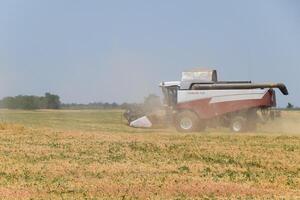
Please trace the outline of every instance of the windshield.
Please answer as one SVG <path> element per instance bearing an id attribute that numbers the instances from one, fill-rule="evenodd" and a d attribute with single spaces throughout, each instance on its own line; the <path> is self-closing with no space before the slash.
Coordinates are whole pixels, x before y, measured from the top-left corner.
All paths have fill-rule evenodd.
<path id="1" fill-rule="evenodd" d="M 170 87 L 162 87 L 162 91 L 164 96 L 164 104 L 168 106 L 175 106 L 177 103 L 177 92 L 179 87 L 177 86 L 172 86 Z"/>

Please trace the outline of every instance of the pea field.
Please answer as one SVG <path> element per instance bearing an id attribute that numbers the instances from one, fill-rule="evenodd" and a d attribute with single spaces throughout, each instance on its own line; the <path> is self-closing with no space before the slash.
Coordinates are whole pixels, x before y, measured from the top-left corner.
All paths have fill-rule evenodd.
<path id="1" fill-rule="evenodd" d="M 226 129 L 209 129 L 202 133 L 179 133 L 172 127 L 161 129 L 137 129 L 128 127 L 122 116 L 122 110 L 66 110 L 50 111 L 42 110 L 34 111 L 0 110 L 0 199 L 300 199 L 300 112 L 283 112 L 282 117 L 259 127 L 256 132 L 252 132 L 235 134 Z"/>

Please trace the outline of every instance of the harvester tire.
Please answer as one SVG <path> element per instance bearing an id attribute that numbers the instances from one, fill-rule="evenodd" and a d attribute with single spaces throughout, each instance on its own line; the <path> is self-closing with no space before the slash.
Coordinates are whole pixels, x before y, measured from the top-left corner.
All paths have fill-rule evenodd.
<path id="1" fill-rule="evenodd" d="M 202 131 L 205 129 L 205 125 L 201 123 L 197 115 L 193 112 L 186 110 L 187 111 L 182 111 L 176 115 L 175 124 L 177 131 L 182 132 L 189 132 Z"/>
<path id="2" fill-rule="evenodd" d="M 240 133 L 246 131 L 248 127 L 247 126 L 246 122 L 246 118 L 245 118 L 241 116 L 237 116 L 232 118 L 230 126 L 231 130 L 232 131 L 236 133 Z"/>

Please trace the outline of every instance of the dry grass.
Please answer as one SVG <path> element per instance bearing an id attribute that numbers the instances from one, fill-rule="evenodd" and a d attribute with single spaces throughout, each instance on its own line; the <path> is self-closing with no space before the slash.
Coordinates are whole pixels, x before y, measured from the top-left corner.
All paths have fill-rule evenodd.
<path id="1" fill-rule="evenodd" d="M 286 130 L 275 131 L 267 126 L 260 127 L 261 133 L 248 133 L 236 135 L 230 133 L 213 130 L 204 133 L 182 134 L 177 133 L 171 129 L 163 130 L 144 130 L 128 128 L 120 121 L 120 111 L 64 111 L 52 112 L 42 111 L 34 112 L 12 111 L 2 111 L 2 121 L 7 122 L 0 125 L 0 197 L 4 199 L 149 199 L 220 199 L 231 199 L 280 198 L 295 199 L 300 198 L 300 133 L 294 131 L 298 126 L 300 119 L 300 113 L 285 113 L 280 122 L 294 120 L 292 131 Z M 278 125 L 279 121 L 271 126 Z M 15 125 L 16 122 L 23 125 Z"/>

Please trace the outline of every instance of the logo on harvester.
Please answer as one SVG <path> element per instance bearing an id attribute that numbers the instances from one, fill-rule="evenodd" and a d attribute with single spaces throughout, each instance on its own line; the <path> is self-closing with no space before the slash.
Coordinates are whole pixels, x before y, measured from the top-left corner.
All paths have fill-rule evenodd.
<path id="1" fill-rule="evenodd" d="M 202 91 L 189 91 L 191 92 L 187 92 L 187 94 L 192 94 L 196 95 L 200 94 L 201 95 L 206 94 L 206 92 Z"/>

